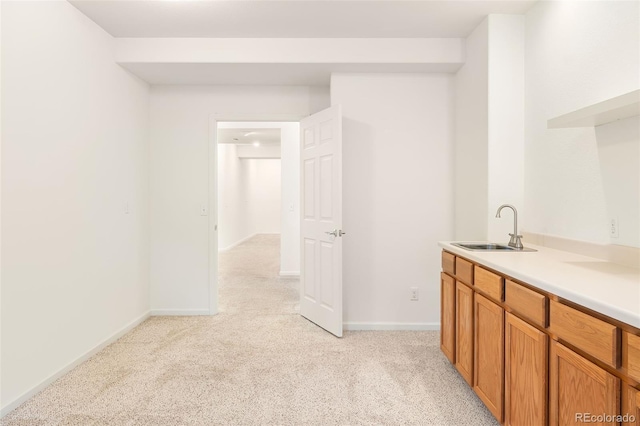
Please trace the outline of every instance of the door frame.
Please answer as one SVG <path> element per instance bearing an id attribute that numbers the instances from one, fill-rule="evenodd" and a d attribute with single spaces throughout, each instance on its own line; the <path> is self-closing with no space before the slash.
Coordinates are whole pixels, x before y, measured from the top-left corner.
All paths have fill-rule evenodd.
<path id="1" fill-rule="evenodd" d="M 218 122 L 298 122 L 309 114 L 291 114 L 251 113 L 247 114 L 237 113 L 213 113 L 209 115 L 208 132 L 208 187 L 207 191 L 208 219 L 208 263 L 209 315 L 215 315 L 219 312 L 218 305 L 218 233 L 217 229 L 218 221 L 218 193 L 217 189 L 218 179 L 218 172 L 217 161 L 218 155 L 217 126 Z"/>

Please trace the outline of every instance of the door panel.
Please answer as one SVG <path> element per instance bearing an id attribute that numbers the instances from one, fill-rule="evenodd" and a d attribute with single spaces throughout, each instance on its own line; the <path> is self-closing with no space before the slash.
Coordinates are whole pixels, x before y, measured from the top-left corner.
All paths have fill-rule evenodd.
<path id="1" fill-rule="evenodd" d="M 445 273 L 441 273 L 441 349 L 450 361 L 451 363 L 455 363 L 455 290 L 456 292 L 454 279 Z"/>
<path id="2" fill-rule="evenodd" d="M 620 380 L 611 374 L 554 340 L 551 345 L 549 369 L 550 385 L 549 413 L 550 425 L 573 425 L 584 424 L 583 418 L 578 417 L 588 414 L 605 414 L 615 416 L 619 414 L 620 408 Z M 615 422 L 605 422 L 600 424 L 611 425 L 618 424 Z"/>
<path id="3" fill-rule="evenodd" d="M 456 339 L 455 346 L 456 354 L 455 358 L 456 360 L 455 367 L 471 387 L 473 387 L 473 355 L 474 351 L 473 332 L 473 290 L 460 282 L 456 282 L 456 292 L 455 296 L 456 310 L 456 319 L 455 323 L 456 329 Z"/>
<path id="4" fill-rule="evenodd" d="M 498 421 L 502 422 L 503 416 L 504 372 L 504 312 L 502 308 L 476 292 L 474 302 L 474 339 L 475 343 L 474 358 L 474 390 Z"/>
<path id="5" fill-rule="evenodd" d="M 301 202 L 303 209 L 301 216 L 301 235 L 302 247 L 300 303 L 300 314 L 338 337 L 342 337 L 342 222 L 342 127 L 340 106 L 334 106 L 301 120 L 301 161 L 303 173 L 301 173 Z"/>
<path id="6" fill-rule="evenodd" d="M 547 424 L 547 375 L 548 341 L 547 335 L 508 312 L 506 316 L 505 338 L 505 425 L 512 426 L 543 426 Z"/>

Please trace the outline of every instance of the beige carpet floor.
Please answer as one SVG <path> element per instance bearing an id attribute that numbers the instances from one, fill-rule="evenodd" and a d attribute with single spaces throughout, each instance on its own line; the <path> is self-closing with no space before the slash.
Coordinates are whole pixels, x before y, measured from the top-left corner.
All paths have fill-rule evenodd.
<path id="1" fill-rule="evenodd" d="M 495 420 L 440 352 L 437 332 L 398 331 L 375 332 L 371 331 L 347 332 L 339 340 L 297 314 L 298 280 L 278 278 L 279 240 L 277 236 L 260 235 L 220 256 L 220 314 L 213 317 L 153 317 L 62 378 L 4 418 L 2 424 L 7 426 L 68 425 L 438 425 L 496 425 Z"/>

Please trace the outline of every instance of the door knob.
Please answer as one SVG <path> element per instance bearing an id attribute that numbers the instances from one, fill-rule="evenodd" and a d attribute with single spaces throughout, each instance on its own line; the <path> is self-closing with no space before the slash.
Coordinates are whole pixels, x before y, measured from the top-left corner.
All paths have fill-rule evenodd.
<path id="1" fill-rule="evenodd" d="M 337 237 L 338 235 L 338 230 L 335 230 L 330 232 L 326 231 L 325 233 L 329 235 L 334 235 L 332 236 Z"/>

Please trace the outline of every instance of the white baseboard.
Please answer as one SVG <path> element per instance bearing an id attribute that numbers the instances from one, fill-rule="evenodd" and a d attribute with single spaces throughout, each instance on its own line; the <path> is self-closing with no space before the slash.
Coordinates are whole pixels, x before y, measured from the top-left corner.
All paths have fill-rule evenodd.
<path id="1" fill-rule="evenodd" d="M 177 309 L 155 309 L 150 312 L 150 316 L 202 316 L 211 314 L 209 309 L 183 309 L 185 310 Z"/>
<path id="2" fill-rule="evenodd" d="M 422 331 L 440 331 L 440 323 L 402 323 L 380 322 L 345 322 L 343 325 L 344 330 L 351 331 L 374 330 L 380 331 L 399 330 Z"/>
<path id="3" fill-rule="evenodd" d="M 0 411 L 0 419 L 34 396 L 61 377 L 69 372 L 77 366 L 88 360 L 103 349 L 123 336 L 150 317 L 150 311 L 135 319 L 113 334 L 103 340 L 97 345 L 74 360 L 14 400 L 2 407 Z"/>
<path id="4" fill-rule="evenodd" d="M 230 245 L 226 247 L 218 249 L 218 252 L 224 252 L 228 251 L 245 242 L 258 235 L 257 233 L 253 233 L 253 234 L 241 239 Z"/>
<path id="5" fill-rule="evenodd" d="M 282 277 L 299 278 L 300 276 L 300 271 L 280 271 L 279 275 Z"/>

